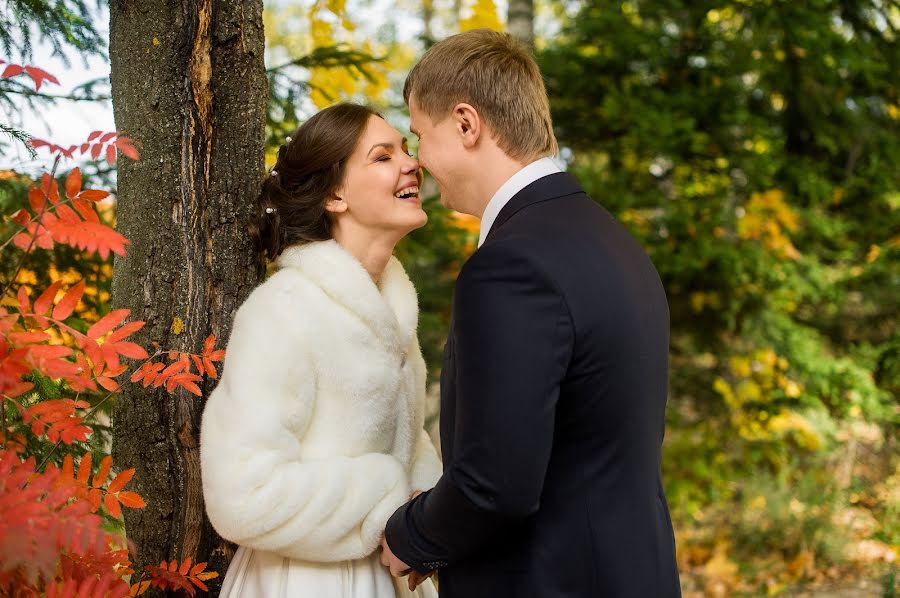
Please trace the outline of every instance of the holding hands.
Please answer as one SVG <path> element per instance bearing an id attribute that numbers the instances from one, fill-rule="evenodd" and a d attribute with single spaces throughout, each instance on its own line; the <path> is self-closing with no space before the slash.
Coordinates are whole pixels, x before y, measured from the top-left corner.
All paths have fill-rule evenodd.
<path id="1" fill-rule="evenodd" d="M 408 588 L 412 592 L 423 582 L 434 575 L 435 571 L 431 571 L 425 574 L 420 573 L 401 560 L 393 552 L 387 542 L 384 534 L 382 534 L 381 543 L 381 564 L 390 570 L 391 575 L 395 577 L 401 577 L 408 576 Z M 422 490 L 417 490 L 411 494 L 409 501 L 411 501 L 421 494 Z"/>

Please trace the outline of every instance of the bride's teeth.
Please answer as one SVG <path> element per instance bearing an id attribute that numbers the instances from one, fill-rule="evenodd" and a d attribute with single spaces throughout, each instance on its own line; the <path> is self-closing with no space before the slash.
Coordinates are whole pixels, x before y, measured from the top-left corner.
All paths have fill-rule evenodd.
<path id="1" fill-rule="evenodd" d="M 417 186 L 413 186 L 403 190 L 395 194 L 395 196 L 402 199 L 408 197 L 418 194 L 419 190 Z"/>

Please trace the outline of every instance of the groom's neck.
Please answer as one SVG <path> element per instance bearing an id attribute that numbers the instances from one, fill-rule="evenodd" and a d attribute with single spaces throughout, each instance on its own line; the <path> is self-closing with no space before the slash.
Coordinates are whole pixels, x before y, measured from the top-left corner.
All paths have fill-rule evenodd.
<path id="1" fill-rule="evenodd" d="M 469 213 L 481 219 L 487 205 L 501 187 L 515 174 L 528 164 L 510 157 L 497 146 L 486 148 L 479 160 L 477 171 L 472 178 L 471 192 L 472 204 Z"/>

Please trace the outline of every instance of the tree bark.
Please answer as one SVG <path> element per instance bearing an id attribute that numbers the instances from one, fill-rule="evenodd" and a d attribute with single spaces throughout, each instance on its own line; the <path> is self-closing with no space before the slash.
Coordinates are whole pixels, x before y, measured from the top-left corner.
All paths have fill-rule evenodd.
<path id="1" fill-rule="evenodd" d="M 508 32 L 514 37 L 533 49 L 534 45 L 534 0 L 509 0 L 507 14 L 507 22 Z"/>
<path id="2" fill-rule="evenodd" d="M 267 94 L 261 0 L 110 0 L 110 50 L 115 127 L 138 141 L 142 153 L 140 161 L 121 160 L 118 175 L 118 229 L 133 242 L 126 257 L 115 261 L 112 300 L 114 307 L 131 309 L 133 317 L 148 322 L 135 340 L 151 350 L 152 340 L 165 349 L 199 353 L 208 334 L 216 334 L 220 348 L 227 339 L 235 310 L 264 275 L 264 267 L 246 231 L 264 169 L 264 135 Z M 118 466 L 137 468 L 133 486 L 147 500 L 147 508 L 125 511 L 126 534 L 136 545 L 135 572 L 166 559 L 204 561 L 221 576 L 211 581 L 210 590 L 216 595 L 233 549 L 214 533 L 206 517 L 201 488 L 199 460 L 199 421 L 204 401 L 182 390 L 173 396 L 163 390 L 127 385 L 118 401 L 113 420 L 113 457 Z M 207 380 L 203 389 L 205 397 L 216 382 Z M 186 324 L 183 331 L 173 324 L 177 319 Z"/>

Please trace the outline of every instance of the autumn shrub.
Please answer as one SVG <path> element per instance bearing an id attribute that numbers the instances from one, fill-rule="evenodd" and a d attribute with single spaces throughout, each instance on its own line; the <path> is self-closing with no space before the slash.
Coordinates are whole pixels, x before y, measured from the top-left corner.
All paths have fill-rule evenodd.
<path id="1" fill-rule="evenodd" d="M 210 336 L 196 354 L 155 349 L 152 354 L 127 339 L 145 324 L 130 318 L 128 310 L 112 309 L 95 293 L 97 311 L 85 309 L 88 280 L 78 275 L 59 276 L 42 289 L 38 273 L 31 278 L 20 276 L 36 256 L 64 246 L 88 263 L 107 262 L 111 254 L 124 255 L 129 241 L 111 226 L 109 209 L 97 206 L 112 200 L 109 191 L 82 188 L 81 169 L 75 168 L 59 181 L 55 175 L 61 159 L 73 157 L 76 151 L 114 163 L 119 152 L 131 159 L 139 159 L 137 150 L 127 136 L 97 131 L 82 145 L 65 148 L 39 140 L 31 140 L 34 148 L 48 150 L 55 159 L 52 170 L 29 182 L 25 206 L 14 208 L 14 202 L 0 202 L 4 210 L 0 241 L 4 277 L 0 297 L 0 596 L 113 596 L 140 595 L 153 586 L 195 594 L 195 588 L 206 589 L 204 581 L 218 575 L 205 570 L 206 563 L 192 564 L 190 556 L 134 572 L 130 567 L 130 546 L 123 533 L 122 508 L 143 508 L 144 499 L 126 488 L 136 470 L 113 463 L 108 449 L 109 407 L 124 383 L 139 383 L 200 394 L 197 384 L 204 376 L 217 377 L 215 363 L 225 356 Z M 34 67 L 7 65 L 1 77 L 31 76 L 37 86 L 53 77 Z M 21 173 L 12 173 L 19 182 L 28 178 Z"/>

